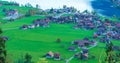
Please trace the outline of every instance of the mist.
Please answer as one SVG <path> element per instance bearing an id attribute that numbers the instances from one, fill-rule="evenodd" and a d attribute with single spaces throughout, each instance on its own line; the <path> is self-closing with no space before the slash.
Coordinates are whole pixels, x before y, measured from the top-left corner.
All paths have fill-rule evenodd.
<path id="1" fill-rule="evenodd" d="M 67 5 L 68 7 L 72 6 L 81 11 L 81 12 L 85 10 L 87 10 L 92 11 L 93 9 L 91 5 L 91 1 L 93 0 L 5 0 L 10 2 L 11 1 L 12 1 L 16 2 L 20 4 L 25 5 L 26 3 L 30 3 L 33 7 L 35 7 L 37 3 L 40 7 L 40 8 L 46 10 L 44 9 L 57 8 L 61 8 L 64 6 L 62 5 Z"/>

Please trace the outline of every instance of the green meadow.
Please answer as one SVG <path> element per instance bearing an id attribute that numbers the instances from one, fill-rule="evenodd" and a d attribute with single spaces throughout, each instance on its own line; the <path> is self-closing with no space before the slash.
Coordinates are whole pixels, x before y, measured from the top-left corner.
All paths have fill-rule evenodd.
<path id="1" fill-rule="evenodd" d="M 67 50 L 70 45 L 71 47 L 71 42 L 78 39 L 83 39 L 85 37 L 91 37 L 93 34 L 94 30 L 90 30 L 78 29 L 76 30 L 71 27 L 75 24 L 58 24 L 50 23 L 50 27 L 48 28 L 39 27 L 34 29 L 22 30 L 21 30 L 18 28 L 15 27 L 19 27 L 23 25 L 21 24 L 28 24 L 32 22 L 32 20 L 36 19 L 37 18 L 43 18 L 45 17 L 37 16 L 31 16 L 33 17 L 22 18 L 24 19 L 17 20 L 14 22 L 3 24 L 1 27 L 3 28 L 4 34 L 2 34 L 9 37 L 9 39 L 6 44 L 7 48 L 8 56 L 9 54 L 12 59 L 16 59 L 21 57 L 21 55 L 25 55 L 25 53 L 28 53 L 32 55 L 33 57 L 33 61 L 38 61 L 39 59 L 40 58 L 48 52 L 51 51 L 55 52 L 59 52 L 60 53 L 62 58 L 67 59 L 74 55 L 75 53 L 76 52 L 71 52 Z M 104 51 L 105 44 L 103 43 L 99 43 L 98 41 L 98 45 L 95 47 L 89 50 L 90 51 L 89 54 L 92 55 L 96 56 L 96 58 L 94 59 L 92 59 L 85 61 L 84 60 L 82 61 L 78 59 L 74 59 L 69 62 L 72 63 L 97 63 L 99 60 L 100 59 L 102 60 L 103 59 L 105 55 L 105 49 Z M 66 60 L 56 61 L 52 59 L 51 59 L 46 60 L 50 63 L 64 63 L 65 61 Z M 61 38 L 62 43 L 57 43 L 56 40 L 57 38 Z M 118 44 L 120 44 L 119 41 L 113 41 L 113 43 L 117 45 Z M 64 45 L 64 47 L 61 46 Z M 79 48 L 78 51 L 80 51 Z M 102 58 L 101 56 L 102 54 Z"/>
<path id="2" fill-rule="evenodd" d="M 39 18 L 44 20 L 45 16 L 31 16 L 29 17 L 24 17 L 20 19 L 18 19 L 13 22 L 3 23 L 5 24 L 0 24 L 0 29 L 1 27 L 3 31 L 3 35 L 9 37 L 9 39 L 6 43 L 6 47 L 8 56 L 9 59 L 14 61 L 23 56 L 27 53 L 31 54 L 32 56 L 32 61 L 36 62 L 39 61 L 39 58 L 43 58 L 43 57 L 46 53 L 50 51 L 55 52 L 59 52 L 61 56 L 62 59 L 64 60 L 56 61 L 52 59 L 47 59 L 48 63 L 65 63 L 65 60 L 68 59 L 76 53 L 77 52 L 72 52 L 68 51 L 68 47 L 71 46 L 71 42 L 75 40 L 82 39 L 85 37 L 87 37 L 91 38 L 91 35 L 92 37 L 95 30 L 91 30 L 79 29 L 76 30 L 72 28 L 75 25 L 73 24 L 60 24 L 50 23 L 50 27 L 46 28 L 40 27 L 32 29 L 23 30 L 19 29 L 23 24 L 31 24 L 33 21 L 34 20 Z M 103 61 L 106 55 L 105 52 L 105 44 L 98 41 L 97 40 L 98 45 L 95 47 L 90 49 L 89 52 L 89 56 L 95 56 L 95 58 L 93 59 L 85 60 L 75 59 L 75 58 L 70 61 L 70 63 L 98 63 Z M 3 8 L 7 8 L 14 9 L 14 8 L 19 10 L 19 12 L 24 13 L 30 9 L 32 8 L 21 7 L 13 6 L 15 7 L 7 6 L 3 6 L 1 7 L 0 8 L 0 19 L 4 17 L 5 17 L 5 15 L 2 11 Z M 120 45 L 120 41 L 112 40 L 113 44 L 118 45 Z M 61 42 L 59 43 L 56 42 L 56 39 L 59 38 L 61 39 Z M 0 22 L 7 22 L 7 20 L 0 20 Z M 77 49 L 78 53 L 80 50 L 81 49 Z"/>

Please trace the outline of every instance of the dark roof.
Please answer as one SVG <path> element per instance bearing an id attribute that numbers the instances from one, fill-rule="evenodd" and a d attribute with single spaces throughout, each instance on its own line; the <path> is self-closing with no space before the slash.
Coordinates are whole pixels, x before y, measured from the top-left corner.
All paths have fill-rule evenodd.
<path id="1" fill-rule="evenodd" d="M 8 37 L 4 36 L 3 36 L 1 37 L 0 38 L 1 38 L 6 41 L 8 40 Z"/>
<path id="2" fill-rule="evenodd" d="M 120 50 L 120 46 L 113 46 L 113 50 Z"/>
<path id="3" fill-rule="evenodd" d="M 88 53 L 88 49 L 82 49 L 83 54 L 84 53 Z"/>
<path id="4" fill-rule="evenodd" d="M 73 46 L 71 46 L 67 49 L 70 50 L 75 50 L 75 47 Z"/>
<path id="5" fill-rule="evenodd" d="M 54 53 L 54 57 L 59 57 L 61 55 L 58 53 Z"/>
<path id="6" fill-rule="evenodd" d="M 74 44 L 81 45 L 85 45 L 86 43 L 91 44 L 92 42 L 84 40 L 76 40 L 75 39 Z"/>

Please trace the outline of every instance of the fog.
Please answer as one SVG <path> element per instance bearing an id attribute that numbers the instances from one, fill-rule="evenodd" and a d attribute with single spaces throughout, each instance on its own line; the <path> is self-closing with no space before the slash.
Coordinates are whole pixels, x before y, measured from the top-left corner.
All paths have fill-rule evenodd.
<path id="1" fill-rule="evenodd" d="M 39 5 L 41 9 L 45 9 L 56 8 L 62 8 L 63 5 L 67 5 L 68 7 L 72 6 L 76 8 L 81 11 L 87 10 L 92 11 L 93 9 L 91 5 L 91 1 L 93 0 L 5 0 L 8 1 L 14 1 L 20 4 L 26 5 L 24 4 L 28 3 L 32 4 L 31 5 L 35 7 L 37 3 Z"/>

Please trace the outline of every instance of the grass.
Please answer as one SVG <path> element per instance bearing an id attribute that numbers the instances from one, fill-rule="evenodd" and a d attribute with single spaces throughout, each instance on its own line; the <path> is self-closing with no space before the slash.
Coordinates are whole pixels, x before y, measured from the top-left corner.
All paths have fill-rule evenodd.
<path id="1" fill-rule="evenodd" d="M 2 27 L 2 25 L 0 26 L 4 29 L 2 30 L 9 28 L 13 28 L 22 26 L 24 24 L 30 24 L 34 21 L 33 20 L 40 18 L 42 19 L 46 17 L 42 16 L 30 16 L 32 17 L 27 17 L 20 19 L 14 21 L 16 22 L 9 22 L 3 25 Z"/>
<path id="2" fill-rule="evenodd" d="M 83 39 L 85 37 L 89 37 L 93 35 L 94 30 L 88 30 L 80 29 L 76 30 L 71 27 L 75 24 L 58 24 L 50 23 L 50 27 L 49 28 L 45 28 L 39 27 L 34 29 L 22 30 L 18 29 L 8 30 L 5 29 L 19 27 L 24 24 L 28 24 L 32 23 L 33 20 L 39 18 L 46 18 L 42 16 L 30 16 L 32 17 L 28 17 L 17 20 L 14 21 L 16 22 L 14 22 L 3 24 L 0 26 L 2 27 L 4 31 L 4 32 L 3 36 L 4 35 L 9 37 L 9 39 L 6 44 L 7 45 L 8 55 L 12 55 L 12 59 L 16 60 L 16 59 L 21 57 L 21 55 L 25 55 L 25 53 L 28 53 L 32 55 L 33 57 L 33 61 L 35 61 L 35 62 L 39 60 L 39 58 L 40 58 L 48 52 L 51 51 L 56 52 L 60 52 L 62 58 L 67 59 L 74 55 L 76 53 L 74 52 L 70 52 L 66 49 L 70 46 L 71 46 L 71 41 L 79 39 Z M 98 46 L 97 46 L 94 48 L 90 49 L 90 50 L 89 54 L 91 55 L 95 55 L 96 57 L 95 59 L 85 60 L 74 59 L 69 62 L 72 63 L 98 63 L 98 60 L 103 49 L 103 53 L 102 58 L 99 59 L 103 60 L 104 59 L 105 51 L 104 46 L 105 48 L 105 44 L 103 43 L 99 43 L 98 41 Z M 57 61 L 52 60 L 54 59 L 47 59 L 48 63 L 65 63 L 65 60 Z M 61 43 L 57 43 L 55 42 L 57 38 L 59 38 L 63 41 Z M 115 40 L 112 42 L 116 45 L 120 44 L 119 41 L 115 41 Z M 66 46 L 63 49 L 62 45 Z"/>
<path id="3" fill-rule="evenodd" d="M 6 43 L 7 52 L 9 56 L 12 56 L 9 59 L 15 60 L 21 57 L 21 55 L 25 55 L 25 53 L 28 53 L 32 55 L 33 57 L 33 61 L 37 62 L 39 59 L 40 58 L 48 52 L 51 51 L 56 52 L 60 52 L 61 56 L 63 59 L 67 59 L 74 55 L 76 53 L 74 52 L 70 52 L 66 49 L 70 46 L 71 46 L 71 41 L 79 39 L 83 39 L 85 37 L 91 37 L 93 34 L 94 30 L 90 30 L 78 29 L 76 30 L 72 28 L 74 24 L 58 24 L 50 23 L 50 27 L 49 28 L 45 28 L 39 27 L 34 29 L 22 30 L 18 29 L 21 26 L 24 24 L 31 24 L 33 20 L 37 19 L 38 18 L 42 19 L 46 17 L 43 16 L 30 16 L 32 17 L 27 17 L 20 19 L 18 19 L 13 22 L 9 22 L 5 24 L 0 24 L 0 27 L 3 29 L 4 33 L 2 34 L 9 37 L 9 39 Z M 105 44 L 103 43 L 98 42 L 98 45 L 95 47 L 89 50 L 89 54 L 92 55 L 96 56 L 96 58 L 87 60 L 83 60 L 75 59 L 71 60 L 70 63 L 98 63 L 99 60 L 97 59 L 104 60 L 105 52 Z M 4 14 L 2 11 L 3 8 L 12 9 L 18 9 L 20 13 L 26 13 L 27 10 L 32 8 L 21 7 L 13 6 L 3 6 L 1 7 L 0 8 L 0 19 L 6 16 Z M 65 60 L 57 61 L 52 60 L 54 59 L 47 59 L 48 63 L 65 63 Z M 113 44 L 118 45 L 120 44 L 120 41 L 112 40 Z M 56 43 L 56 39 L 59 38 L 60 38 L 62 42 L 60 43 Z M 12 29 L 10 30 L 10 28 L 16 28 L 16 29 Z M 64 16 L 69 16 L 65 14 Z M 2 21 L 4 20 L 0 20 L 0 22 Z M 64 47 L 61 46 L 64 45 Z M 19 27 L 17 28 L 15 27 Z M 8 28 L 9 30 L 7 30 Z M 102 56 L 100 55 L 102 54 Z M 101 56 L 101 59 L 100 57 Z"/>
<path id="4" fill-rule="evenodd" d="M 59 52 L 60 52 L 62 58 L 68 59 L 69 57 L 73 56 L 75 52 L 70 52 L 66 49 L 70 46 L 71 46 L 71 41 L 78 39 L 82 39 L 87 36 L 88 37 L 92 35 L 94 31 L 95 30 L 91 31 L 79 29 L 77 30 L 72 29 L 73 24 L 55 24 L 51 23 L 50 26 L 50 28 L 41 28 L 43 27 L 33 29 L 23 30 L 15 29 L 17 30 L 8 30 L 4 31 L 4 35 L 9 37 L 9 41 L 7 41 L 7 46 L 8 54 L 11 54 L 13 59 L 16 58 L 20 57 L 21 54 L 29 53 L 33 56 L 33 60 L 36 61 L 38 61 L 39 57 L 41 57 L 47 53 L 48 51 Z M 95 55 L 98 57 L 95 59 L 93 59 L 86 61 L 82 61 L 75 59 L 72 60 L 71 63 L 79 63 L 84 62 L 95 63 L 99 60 L 97 59 L 99 56 L 101 52 L 99 51 L 103 49 L 101 48 L 97 47 L 92 49 L 91 48 L 90 53 Z M 2 25 L 3 27 L 3 29 L 8 28 L 7 26 L 13 25 L 10 27 L 16 27 L 17 24 L 13 24 L 15 23 L 19 23 L 18 24 L 23 22 L 24 24 L 24 21 L 20 22 L 22 21 L 15 21 L 17 22 L 12 23 L 5 25 L 7 24 Z M 66 61 L 55 61 L 51 59 L 48 59 L 49 63 L 53 63 L 60 62 L 58 63 L 63 63 Z M 57 43 L 55 42 L 57 38 L 61 38 L 62 42 L 61 43 Z M 27 23 L 31 22 L 30 20 L 34 18 L 31 18 L 25 21 L 29 22 Z M 64 49 L 63 47 L 62 49 L 61 45 L 65 45 Z M 100 44 L 101 47 L 104 44 Z M 3 26 L 6 25 L 5 27 Z M 93 61 L 94 60 L 96 61 Z"/>

